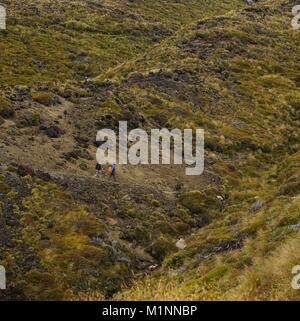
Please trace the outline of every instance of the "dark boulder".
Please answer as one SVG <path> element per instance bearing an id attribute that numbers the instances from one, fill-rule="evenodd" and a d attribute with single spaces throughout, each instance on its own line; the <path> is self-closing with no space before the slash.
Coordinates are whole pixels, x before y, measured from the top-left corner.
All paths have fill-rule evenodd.
<path id="1" fill-rule="evenodd" d="M 28 166 L 24 165 L 19 165 L 17 169 L 17 174 L 22 177 L 29 176 L 27 175 L 33 176 L 34 173 L 33 169 Z"/>
<path id="2" fill-rule="evenodd" d="M 44 127 L 45 133 L 46 133 L 48 137 L 53 138 L 58 138 L 62 136 L 65 132 L 62 129 L 55 125 L 51 125 L 50 127 Z"/>

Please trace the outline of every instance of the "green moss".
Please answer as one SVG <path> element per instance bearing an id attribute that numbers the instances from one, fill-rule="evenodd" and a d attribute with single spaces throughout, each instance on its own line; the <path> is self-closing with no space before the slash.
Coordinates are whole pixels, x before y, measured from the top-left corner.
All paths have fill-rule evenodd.
<path id="1" fill-rule="evenodd" d="M 160 206 L 160 202 L 156 199 L 155 198 L 153 194 L 146 194 L 148 195 L 144 195 L 144 200 L 150 205 L 154 207 L 158 207 Z"/>
<path id="2" fill-rule="evenodd" d="M 154 230 L 155 229 L 156 231 L 156 229 L 160 231 L 160 232 L 164 234 L 168 234 L 172 235 L 176 234 L 176 231 L 170 223 L 165 220 L 159 220 L 155 222 Z"/>
<path id="3" fill-rule="evenodd" d="M 10 187 L 2 181 L 0 181 L 0 193 L 2 193 L 6 194 L 10 192 Z"/>
<path id="4" fill-rule="evenodd" d="M 167 268 L 176 269 L 180 267 L 184 264 L 184 258 L 183 256 L 179 254 L 176 254 L 172 256 L 168 258 L 167 258 L 165 263 Z"/>
<path id="5" fill-rule="evenodd" d="M 34 271 L 25 275 L 23 279 L 26 295 L 30 298 L 61 299 L 65 295 L 61 292 L 71 288 L 76 291 L 94 288 L 107 294 L 113 291 L 110 285 L 110 290 L 105 289 L 104 285 L 107 281 L 105 270 L 115 271 L 116 267 L 113 258 L 106 248 L 94 241 L 105 238 L 105 228 L 102 222 L 98 219 L 84 207 L 76 205 L 70 195 L 62 191 L 53 184 L 39 183 L 32 190 L 32 195 L 23 199 L 23 205 L 26 210 L 22 214 L 20 222 L 21 226 L 23 245 L 31 248 L 46 272 Z M 111 272 L 111 280 L 115 279 L 113 290 L 119 288 L 124 279 L 124 275 L 128 273 L 127 269 L 120 267 L 116 276 Z M 139 234 L 145 238 L 145 230 Z M 43 206 L 46 202 L 47 207 Z"/>
<path id="6" fill-rule="evenodd" d="M 158 240 L 154 241 L 152 245 L 148 248 L 148 252 L 156 259 L 160 261 L 162 261 L 166 255 L 167 255 L 176 249 L 175 245 L 165 238 L 164 237 L 160 237 Z"/>
<path id="7" fill-rule="evenodd" d="M 9 194 L 8 192 L 6 196 L 11 199 L 13 199 L 17 197 L 18 196 L 18 192 L 14 191 L 10 191 Z"/>
<path id="8" fill-rule="evenodd" d="M 300 180 L 298 181 L 289 183 L 282 186 L 280 190 L 280 194 L 283 195 L 295 195 L 299 193 L 300 191 Z"/>
<path id="9" fill-rule="evenodd" d="M 35 126 L 39 125 L 41 122 L 41 117 L 39 113 L 33 113 L 32 116 L 32 124 Z"/>
<path id="10" fill-rule="evenodd" d="M 17 170 L 15 166 L 10 165 L 9 164 L 6 168 L 7 171 L 11 172 L 15 172 Z"/>
<path id="11" fill-rule="evenodd" d="M 173 228 L 178 232 L 176 233 L 183 234 L 189 233 L 191 228 L 190 225 L 183 222 L 177 222 L 173 224 Z"/>
<path id="12" fill-rule="evenodd" d="M 183 206 L 184 206 L 188 209 L 193 213 L 200 214 L 198 213 L 203 213 L 205 212 L 204 208 L 205 198 L 203 194 L 199 191 L 190 191 L 192 192 L 187 192 L 181 195 L 180 199 Z"/>
<path id="13" fill-rule="evenodd" d="M 260 228 L 264 226 L 265 222 L 264 220 L 258 220 L 258 221 L 251 224 L 246 228 L 243 232 L 250 235 L 255 234 Z"/>
<path id="14" fill-rule="evenodd" d="M 75 20 L 71 20 L 66 22 L 65 23 L 66 28 L 68 28 L 72 29 L 76 31 L 87 32 L 91 31 L 95 31 L 97 30 L 86 23 L 79 21 Z"/>
<path id="15" fill-rule="evenodd" d="M 46 106 L 50 106 L 52 105 L 54 96 L 53 93 L 47 92 L 34 92 L 32 95 L 33 100 L 34 100 L 39 103 Z M 35 116 L 35 121 L 36 119 L 38 114 L 34 114 Z"/>
<path id="16" fill-rule="evenodd" d="M 226 274 L 230 267 L 229 265 L 225 264 L 221 264 L 207 272 L 202 276 L 200 278 L 196 278 L 193 280 L 189 281 L 184 284 L 184 288 L 191 289 L 208 284 L 214 284 Z"/>
<path id="17" fill-rule="evenodd" d="M 10 102 L 10 101 L 7 100 L 1 97 L 0 98 L 0 116 L 2 116 L 4 118 L 8 118 L 13 117 L 15 113 Z"/>
<path id="18" fill-rule="evenodd" d="M 229 266 L 225 264 L 221 264 L 210 271 L 204 275 L 201 279 L 204 282 L 213 282 L 218 280 L 222 277 L 223 277 L 226 272 L 228 271 L 229 267 Z"/>
<path id="19" fill-rule="evenodd" d="M 121 238 L 126 240 L 132 243 L 135 243 L 140 244 L 145 246 L 148 245 L 151 239 L 150 232 L 148 228 L 146 228 L 138 226 L 139 227 L 132 228 L 128 228 L 122 232 Z"/>
<path id="20" fill-rule="evenodd" d="M 64 292 L 55 279 L 55 275 L 48 272 L 41 272 L 35 269 L 31 269 L 24 277 L 27 281 L 25 288 L 25 292 L 27 296 L 33 300 L 62 300 L 64 296 Z"/>

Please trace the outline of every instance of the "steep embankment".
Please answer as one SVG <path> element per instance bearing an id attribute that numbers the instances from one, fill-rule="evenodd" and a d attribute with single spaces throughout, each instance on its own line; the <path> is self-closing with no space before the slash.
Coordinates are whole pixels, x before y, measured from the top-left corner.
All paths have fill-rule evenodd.
<path id="1" fill-rule="evenodd" d="M 94 76 L 136 56 L 150 46 L 171 35 L 183 25 L 201 17 L 210 16 L 216 13 L 226 12 L 230 8 L 242 4 L 241 0 L 227 1 L 210 1 L 206 0 L 194 1 L 184 1 L 156 0 L 152 2 L 141 0 L 132 1 L 128 0 L 77 0 L 73 1 L 59 0 L 5 0 L 1 2 L 7 7 L 8 15 L 7 23 L 8 27 L 8 33 L 1 32 L 0 68 L 1 72 L 0 85 L 38 85 L 42 85 L 53 81 L 66 83 L 67 80 L 79 80 Z"/>
<path id="2" fill-rule="evenodd" d="M 198 22 L 190 23 L 158 44 L 146 50 L 144 54 L 122 57 L 122 42 L 114 41 L 116 56 L 102 69 L 95 68 L 102 56 L 83 63 L 94 68 L 88 80 L 3 88 L 5 111 L 1 129 L 2 148 L 1 161 L 7 164 L 1 168 L 1 257 L 9 272 L 9 298 L 51 299 L 71 298 L 94 299 L 111 296 L 121 290 L 122 285 L 131 286 L 132 278 L 144 278 L 145 274 L 152 274 L 131 289 L 117 295 L 116 299 L 296 299 L 299 294 L 290 287 L 292 265 L 298 264 L 299 205 L 299 34 L 290 28 L 292 0 L 261 1 L 240 11 L 236 5 L 241 2 L 217 1 L 192 2 L 199 8 Z M 116 128 L 119 120 L 128 120 L 130 128 L 191 128 L 200 127 L 206 130 L 206 167 L 204 175 L 198 178 L 186 178 L 182 168 L 160 166 L 153 168 L 140 166 L 120 168 L 117 182 L 89 177 L 93 170 L 94 139 L 97 129 L 104 127 Z M 180 5 L 189 16 L 189 7 L 182 2 L 159 12 L 162 24 L 171 30 L 179 27 L 172 18 Z M 126 6 L 133 6 L 153 23 L 153 12 L 163 1 L 148 6 L 142 1 L 127 1 Z M 74 47 L 78 48 L 77 38 L 100 35 L 89 30 L 74 30 Z M 73 63 L 65 78 L 84 79 Z M 185 239 L 186 249 L 178 251 L 175 244 L 181 238 Z M 114 58 L 123 63 L 116 68 Z M 118 32 L 123 32 L 123 26 L 117 24 Z M 87 5 L 94 6 L 95 1 L 86 1 Z M 44 68 L 53 72 L 53 64 Z M 32 170 L 19 164 L 31 164 Z M 106 5 L 120 2 L 106 1 Z M 222 196 L 224 201 L 220 202 L 217 196 Z"/>
<path id="3" fill-rule="evenodd" d="M 210 169 L 221 176 L 226 183 L 227 200 L 224 210 L 216 216 L 212 223 L 196 232 L 186 240 L 187 247 L 166 258 L 161 269 L 145 280 L 138 282 L 134 288 L 119 295 L 115 299 L 137 300 L 200 299 L 274 299 L 299 299 L 299 292 L 291 287 L 292 269 L 300 260 L 298 251 L 299 243 L 300 198 L 299 117 L 299 34 L 290 28 L 290 11 L 293 1 L 269 1 L 220 17 L 201 21 L 188 32 L 166 42 L 165 48 L 155 48 L 151 54 L 108 75 L 113 82 L 130 84 L 136 100 L 141 99 L 147 90 L 166 103 L 169 109 L 167 122 L 201 125 L 206 129 L 206 143 L 207 159 L 211 159 Z M 193 212 L 200 198 L 194 191 L 183 197 L 186 206 Z M 176 112 L 179 105 L 187 108 L 184 117 Z M 136 77 L 139 81 L 132 85 Z M 128 74 L 134 69 L 138 72 Z"/>
<path id="4" fill-rule="evenodd" d="M 4 1 L 8 9 L 8 30 L 1 33 L 1 52 L 0 149 L 1 174 L 0 179 L 0 229 L 1 262 L 7 269 L 8 291 L 0 293 L 4 299 L 42 299 L 97 298 L 109 297 L 120 290 L 122 284 L 130 285 L 135 276 L 147 273 L 158 265 L 168 253 L 176 250 L 175 243 L 181 237 L 210 222 L 210 216 L 191 212 L 181 204 L 177 191 L 190 189 L 177 179 L 178 169 L 161 167 L 149 170 L 141 168 L 119 168 L 117 183 L 105 178 L 93 179 L 95 150 L 94 139 L 97 129 L 106 126 L 114 127 L 116 120 L 115 109 L 122 111 L 117 117 L 136 117 L 136 112 L 131 116 L 126 100 L 118 99 L 118 92 L 106 85 L 99 89 L 89 82 L 81 82 L 137 55 L 173 33 L 184 24 L 203 17 L 226 12 L 243 4 L 243 1 L 153 1 L 79 1 Z M 203 202 L 203 206 L 218 209 L 216 199 L 212 196 Z M 201 185 L 217 179 L 215 173 L 208 173 L 201 178 Z M 200 186 L 197 181 L 187 180 L 188 184 Z M 131 126 L 140 124 L 131 120 Z"/>
<path id="5" fill-rule="evenodd" d="M 97 130 L 103 126 L 110 126 L 115 119 L 111 119 L 116 110 L 120 112 L 119 117 L 127 117 L 131 112 L 120 96 L 119 103 L 115 102 L 115 95 L 111 96 L 111 89 L 107 87 L 94 91 L 81 85 L 82 81 L 93 77 L 136 57 L 175 32 L 186 24 L 204 17 L 222 13 L 243 5 L 244 1 L 162 1 L 158 0 L 151 3 L 147 1 L 58 1 L 5 1 L 8 12 L 8 31 L 0 33 L 0 68 L 1 72 L 0 83 L 0 118 L 1 130 L 0 135 L 1 161 L 7 163 L 13 161 L 29 165 L 34 158 L 34 168 L 74 172 L 88 176 L 94 168 L 94 158 L 95 150 L 94 141 Z"/>

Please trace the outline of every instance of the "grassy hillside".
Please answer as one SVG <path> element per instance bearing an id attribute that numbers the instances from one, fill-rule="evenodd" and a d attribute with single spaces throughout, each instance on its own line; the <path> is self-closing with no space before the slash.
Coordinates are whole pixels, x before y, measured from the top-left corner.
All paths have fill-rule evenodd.
<path id="1" fill-rule="evenodd" d="M 114 81 L 130 82 L 129 72 L 134 69 L 145 83 L 132 85 L 135 97 L 140 97 L 149 90 L 167 103 L 170 111 L 175 110 L 175 106 L 186 106 L 184 116 L 172 114 L 170 124 L 203 126 L 206 130 L 206 150 L 213 164 L 210 168 L 216 173 L 220 173 L 226 183 L 227 201 L 225 208 L 210 225 L 199 230 L 188 238 L 186 248 L 167 257 L 159 271 L 137 284 L 133 289 L 120 294 L 116 298 L 130 300 L 183 300 L 187 298 L 199 300 L 231 299 L 246 300 L 278 300 L 299 299 L 299 292 L 291 288 L 292 267 L 299 262 L 298 249 L 300 204 L 299 156 L 299 66 L 297 62 L 300 52 L 298 34 L 289 29 L 291 1 L 270 1 L 217 18 L 202 20 L 187 32 L 167 41 L 165 49 L 155 48 L 150 55 L 125 66 L 108 75 Z M 168 79 L 169 87 L 165 81 L 157 86 L 156 79 Z M 189 196 L 187 206 L 193 203 L 194 194 Z M 177 79 L 173 89 L 170 81 Z M 169 96 L 169 91 L 178 93 Z"/>
<path id="2" fill-rule="evenodd" d="M 220 217 L 208 226 L 203 228 L 188 238 L 186 248 L 167 257 L 164 261 L 161 269 L 151 276 L 136 283 L 134 287 L 117 295 L 114 299 L 135 300 L 183 300 L 187 299 L 196 300 L 299 300 L 299 291 L 292 289 L 291 284 L 293 266 L 298 265 L 299 259 L 299 207 L 300 203 L 299 192 L 299 152 L 282 161 L 275 169 L 241 181 L 239 187 L 230 193 L 230 203 Z M 293 169 L 293 174 L 287 176 L 287 171 L 282 172 L 283 168 Z"/>
<path id="3" fill-rule="evenodd" d="M 12 299 L 118 299 L 122 300 L 211 299 L 299 299 L 299 292 L 290 287 L 292 266 L 299 264 L 298 246 L 300 215 L 300 155 L 299 109 L 300 101 L 299 33 L 290 28 L 292 0 L 259 1 L 249 6 L 243 1 L 76 1 L 43 1 L 5 1 L 10 11 L 7 31 L 0 34 L 1 46 L 6 54 L 0 62 L 1 97 L 0 102 L 0 262 L 8 271 L 8 291 L 0 297 Z M 186 177 L 183 166 L 119 166 L 116 183 L 107 177 L 94 178 L 95 134 L 100 127 L 117 128 L 118 120 L 127 120 L 130 128 L 204 128 L 206 133 L 205 172 L 201 177 Z M 176 246 L 178 239 L 184 239 L 186 247 L 180 251 Z"/>
<path id="4" fill-rule="evenodd" d="M 125 0 L 85 1 L 81 0 L 71 1 L 49 0 L 7 0 L 2 3 L 7 6 L 8 14 L 8 32 L 0 34 L 1 47 L 2 45 L 0 68 L 1 74 L 0 85 L 30 85 L 39 82 L 65 81 L 74 79 L 79 80 L 97 75 L 116 65 L 134 57 L 152 45 L 171 35 L 184 24 L 205 16 L 225 12 L 230 8 L 242 1 L 210 1 L 206 0 L 194 1 L 166 1 L 158 0 L 151 2 L 140 0 L 133 1 Z"/>

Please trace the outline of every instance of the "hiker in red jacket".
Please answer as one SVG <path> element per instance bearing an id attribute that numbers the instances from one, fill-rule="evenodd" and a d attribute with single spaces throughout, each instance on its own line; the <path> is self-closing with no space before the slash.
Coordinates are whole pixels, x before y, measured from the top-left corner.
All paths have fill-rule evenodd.
<path id="1" fill-rule="evenodd" d="M 108 170 L 109 175 L 110 173 L 110 177 L 114 177 L 112 178 L 116 179 L 116 175 L 115 177 L 116 171 L 116 164 L 111 164 L 113 165 L 109 165 Z"/>

